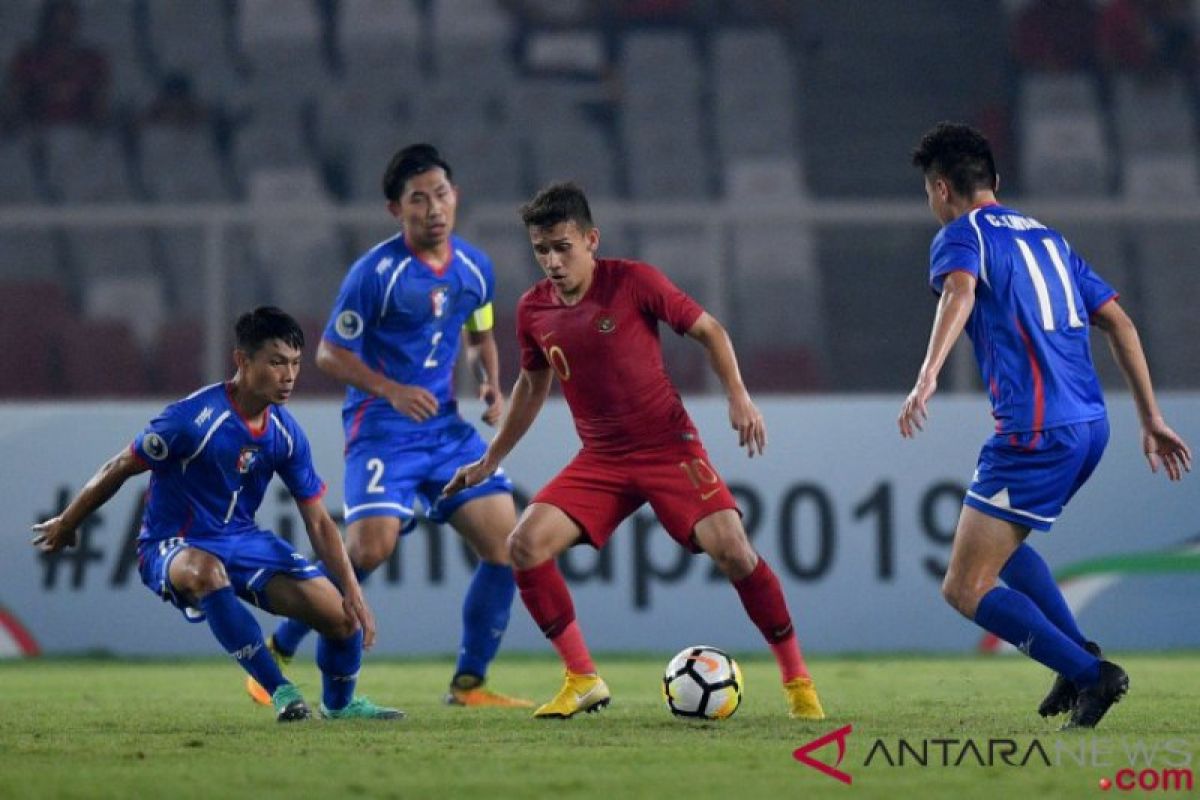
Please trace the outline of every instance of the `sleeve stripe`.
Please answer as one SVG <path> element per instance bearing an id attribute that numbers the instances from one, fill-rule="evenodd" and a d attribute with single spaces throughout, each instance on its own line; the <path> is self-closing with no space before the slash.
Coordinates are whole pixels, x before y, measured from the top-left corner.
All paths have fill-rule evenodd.
<path id="1" fill-rule="evenodd" d="M 305 505 L 315 503 L 321 501 L 326 494 L 328 488 L 326 484 L 322 483 L 320 490 L 314 494 L 303 498 L 297 497 L 296 500 L 299 504 Z"/>

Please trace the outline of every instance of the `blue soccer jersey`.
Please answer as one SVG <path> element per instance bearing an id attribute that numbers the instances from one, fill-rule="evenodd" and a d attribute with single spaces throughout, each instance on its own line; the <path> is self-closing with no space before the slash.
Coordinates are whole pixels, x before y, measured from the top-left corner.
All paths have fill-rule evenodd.
<path id="1" fill-rule="evenodd" d="M 258 531 L 254 518 L 273 475 L 278 474 L 294 497 L 303 502 L 320 498 L 326 487 L 314 470 L 308 439 L 292 415 L 282 406 L 269 405 L 262 430 L 253 430 L 232 404 L 226 384 L 214 384 L 166 407 L 131 444 L 132 453 L 152 470 L 140 541 L 152 541 L 180 537 L 187 539 L 222 538 Z"/>
<path id="2" fill-rule="evenodd" d="M 1088 328 L 1090 316 L 1117 295 L 1057 232 L 1016 211 L 999 205 L 979 207 L 947 224 L 932 241 L 930 284 L 939 295 L 947 274 L 964 270 L 977 279 L 975 306 L 966 326 L 992 405 L 998 433 L 1021 433 L 1098 419 L 1106 415 L 1103 396 L 1091 357 Z"/>
<path id="3" fill-rule="evenodd" d="M 348 445 L 361 435 L 390 435 L 429 432 L 453 423 L 457 418 L 452 381 L 462 328 L 491 329 L 490 308 L 494 292 L 494 271 L 490 260 L 483 252 L 456 236 L 451 239 L 452 257 L 443 269 L 435 269 L 412 254 L 400 234 L 373 247 L 352 266 L 342 285 L 323 338 L 356 354 L 365 364 L 396 382 L 424 387 L 438 399 L 439 409 L 437 416 L 420 424 L 394 410 L 386 401 L 349 386 L 342 412 Z"/>

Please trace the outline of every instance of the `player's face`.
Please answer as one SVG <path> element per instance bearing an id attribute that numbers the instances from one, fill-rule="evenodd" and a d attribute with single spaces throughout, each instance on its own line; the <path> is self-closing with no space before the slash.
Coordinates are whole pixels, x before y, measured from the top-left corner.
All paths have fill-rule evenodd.
<path id="1" fill-rule="evenodd" d="M 264 344 L 253 356 L 249 357 L 239 351 L 239 368 L 243 373 L 250 393 L 269 403 L 278 404 L 286 403 L 294 388 L 301 366 L 301 351 L 278 339 L 273 339 Z"/>
<path id="2" fill-rule="evenodd" d="M 584 232 L 575 221 L 565 221 L 549 227 L 530 226 L 529 233 L 536 260 L 562 297 L 569 298 L 579 296 L 588 288 L 595 265 L 594 255 L 599 243 L 599 230 L 593 227 Z"/>
<path id="3" fill-rule="evenodd" d="M 948 183 L 944 179 L 925 176 L 925 188 L 929 206 L 933 214 L 943 225 L 948 223 L 954 219 L 955 215 L 950 205 L 950 191 Z"/>
<path id="4" fill-rule="evenodd" d="M 399 201 L 389 203 L 389 209 L 399 221 L 410 244 L 419 250 L 431 250 L 439 248 L 448 241 L 455 223 L 457 203 L 457 193 L 442 168 L 438 167 L 409 178 L 406 182 Z"/>

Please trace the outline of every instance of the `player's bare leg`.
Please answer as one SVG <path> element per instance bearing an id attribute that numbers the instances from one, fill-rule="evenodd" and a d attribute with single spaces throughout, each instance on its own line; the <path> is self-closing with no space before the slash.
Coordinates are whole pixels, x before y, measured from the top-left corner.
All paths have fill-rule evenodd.
<path id="1" fill-rule="evenodd" d="M 610 703 L 611 695 L 606 684 L 597 673 L 577 622 L 569 590 L 555 562 L 556 557 L 581 538 L 583 532 L 577 523 L 558 508 L 544 503 L 533 503 L 525 511 L 508 540 L 508 547 L 521 597 L 534 620 L 562 658 L 566 671 L 564 683 L 557 695 L 534 712 L 534 717 L 566 719 L 582 712 L 596 712 Z"/>
<path id="2" fill-rule="evenodd" d="M 823 719 L 825 715 L 802 655 L 783 593 L 777 578 L 766 562 L 756 554 L 749 541 L 736 511 L 728 509 L 707 516 L 696 524 L 693 535 L 700 548 L 706 552 L 731 581 L 752 621 L 759 628 L 776 658 L 789 707 L 789 714 L 794 718 L 815 720 Z"/>
<path id="3" fill-rule="evenodd" d="M 240 601 L 231 585 L 223 563 L 214 555 L 195 547 L 186 547 L 172 560 L 168 572 L 168 578 L 175 591 L 184 597 L 190 605 L 203 611 L 215 636 L 225 650 L 233 656 L 256 684 L 264 687 L 280 722 L 307 719 L 311 714 L 299 691 L 284 676 L 264 646 L 262 631 L 254 617 Z"/>
<path id="4" fill-rule="evenodd" d="M 397 543 L 402 523 L 400 519 L 393 517 L 377 516 L 359 519 L 349 523 L 347 535 L 347 550 L 352 566 L 360 580 L 389 558 Z M 299 644 L 313 626 L 305 617 L 279 612 L 283 616 L 287 617 L 267 640 L 268 651 L 281 667 L 289 664 Z M 270 695 L 251 677 L 246 680 L 246 691 L 255 702 L 265 705 L 270 705 Z M 340 607 L 340 593 L 337 600 Z"/>
<path id="5" fill-rule="evenodd" d="M 948 603 L 962 614 L 1074 683 L 1080 689 L 1068 727 L 1093 727 L 1128 689 L 1128 678 L 1119 666 L 1100 659 L 1072 640 L 1054 625 L 1029 597 L 1018 591 L 996 585 L 1000 572 L 1028 534 L 1028 528 L 983 513 L 969 506 L 964 506 L 954 540 L 949 567 L 943 583 L 942 592 Z"/>
<path id="6" fill-rule="evenodd" d="M 473 549 L 480 562 L 463 603 L 463 641 L 458 664 L 445 699 L 447 704 L 474 707 L 493 707 L 528 708 L 534 705 L 532 701 L 507 696 L 486 687 L 486 668 L 494 657 L 507 626 L 512 599 L 513 583 L 507 540 L 516 525 L 516 513 L 511 494 L 504 492 L 481 496 L 467 502 L 451 515 L 449 522 Z"/>
<path id="7" fill-rule="evenodd" d="M 354 697 L 354 690 L 361 662 L 362 638 L 356 622 L 344 609 L 340 591 L 325 576 L 303 581 L 278 574 L 267 583 L 264 592 L 273 612 L 304 622 L 318 633 L 317 663 L 322 673 L 323 700 L 319 708 L 320 716 L 337 719 L 344 718 L 391 720 L 403 718 L 404 713 L 396 709 L 378 706 L 363 696 Z"/>

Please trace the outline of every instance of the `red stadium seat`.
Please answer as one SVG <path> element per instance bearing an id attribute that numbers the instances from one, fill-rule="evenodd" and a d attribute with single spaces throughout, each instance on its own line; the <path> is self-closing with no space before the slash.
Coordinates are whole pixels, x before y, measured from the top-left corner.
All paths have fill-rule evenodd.
<path id="1" fill-rule="evenodd" d="M 71 315 L 65 290 L 57 283 L 42 281 L 0 282 L 0 338 L 5 344 L 0 350 L 0 397 L 46 397 L 58 392 L 56 336 L 58 331 L 68 324 Z"/>
<path id="2" fill-rule="evenodd" d="M 107 320 L 73 320 L 61 328 L 59 339 L 64 388 L 67 394 L 77 396 L 131 396 L 148 393 L 149 388 L 147 363 L 128 326 L 123 321 Z"/>
<path id="3" fill-rule="evenodd" d="M 169 320 L 161 326 L 156 337 L 156 350 L 153 358 L 151 380 L 154 391 L 168 397 L 184 397 L 204 384 L 203 366 L 204 354 L 204 329 L 197 320 Z"/>

